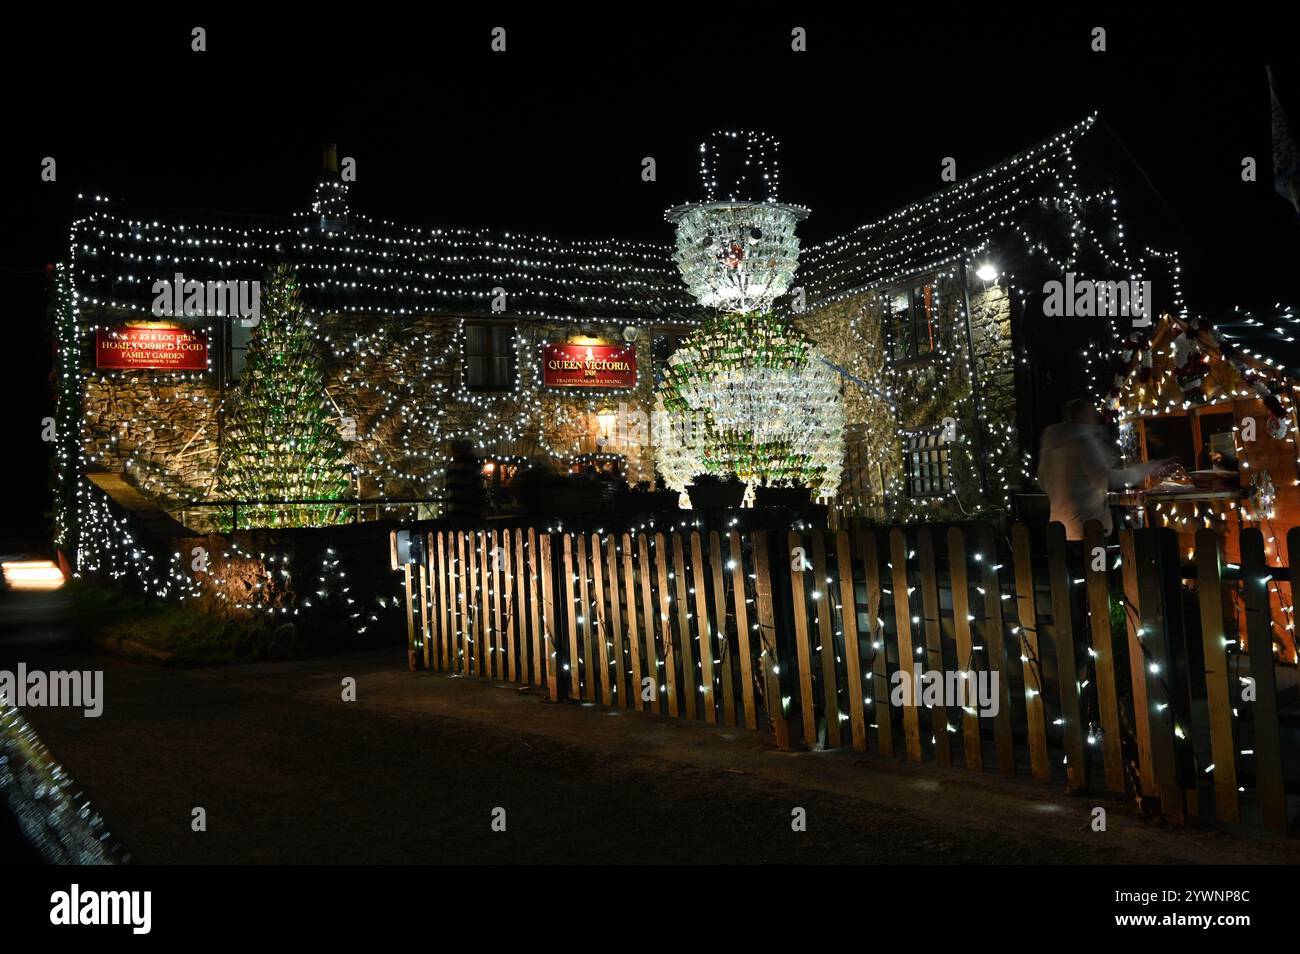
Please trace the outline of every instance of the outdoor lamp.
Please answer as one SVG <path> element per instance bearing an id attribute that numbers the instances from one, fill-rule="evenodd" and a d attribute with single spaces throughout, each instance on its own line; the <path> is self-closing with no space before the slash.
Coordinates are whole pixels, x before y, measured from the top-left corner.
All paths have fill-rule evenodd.
<path id="1" fill-rule="evenodd" d="M 610 438 L 617 420 L 617 412 L 614 408 L 606 406 L 600 409 L 597 414 L 601 436 L 606 440 Z"/>

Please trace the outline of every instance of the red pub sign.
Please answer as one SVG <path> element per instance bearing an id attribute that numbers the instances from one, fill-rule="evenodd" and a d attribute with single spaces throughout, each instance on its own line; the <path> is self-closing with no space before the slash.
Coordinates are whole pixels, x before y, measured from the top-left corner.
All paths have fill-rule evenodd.
<path id="1" fill-rule="evenodd" d="M 208 369 L 208 340 L 204 333 L 191 329 L 150 322 L 119 326 L 111 329 L 98 328 L 96 334 L 96 367 L 100 369 L 151 369 L 204 371 Z"/>
<path id="2" fill-rule="evenodd" d="M 570 344 L 545 344 L 543 351 L 543 385 L 549 387 L 631 388 L 635 386 L 637 373 L 635 345 L 590 345 Z"/>

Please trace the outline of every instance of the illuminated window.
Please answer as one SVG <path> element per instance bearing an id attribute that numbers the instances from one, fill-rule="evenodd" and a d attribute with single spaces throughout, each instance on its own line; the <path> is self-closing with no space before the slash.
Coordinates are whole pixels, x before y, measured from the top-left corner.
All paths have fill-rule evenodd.
<path id="1" fill-rule="evenodd" d="M 938 296 L 934 284 L 921 284 L 893 290 L 885 296 L 885 326 L 892 360 L 896 363 L 924 358 L 939 349 L 939 331 Z"/>
<path id="2" fill-rule="evenodd" d="M 507 325 L 466 323 L 465 328 L 465 358 L 464 381 L 467 389 L 479 391 L 506 391 L 514 388 L 517 365 L 517 353 L 514 328 Z"/>
<path id="3" fill-rule="evenodd" d="M 911 435 L 906 438 L 904 461 L 908 497 L 921 498 L 945 495 L 951 492 L 950 445 L 944 438 L 944 430 L 940 429 Z"/>

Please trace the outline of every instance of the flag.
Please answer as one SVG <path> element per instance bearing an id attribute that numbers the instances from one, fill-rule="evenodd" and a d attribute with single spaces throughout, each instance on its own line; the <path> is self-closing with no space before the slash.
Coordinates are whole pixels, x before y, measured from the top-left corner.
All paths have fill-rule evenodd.
<path id="1" fill-rule="evenodd" d="M 1278 98 L 1271 68 L 1266 67 L 1269 83 L 1271 106 L 1273 161 L 1275 189 L 1296 208 L 1300 215 L 1300 152 L 1289 130 L 1285 114 Z"/>

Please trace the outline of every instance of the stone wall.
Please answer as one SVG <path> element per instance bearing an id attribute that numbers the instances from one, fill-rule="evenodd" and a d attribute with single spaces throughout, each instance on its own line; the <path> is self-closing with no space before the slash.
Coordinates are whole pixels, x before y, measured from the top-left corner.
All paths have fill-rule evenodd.
<path id="1" fill-rule="evenodd" d="M 899 364 L 890 363 L 883 322 L 885 288 L 873 288 L 798 316 L 798 322 L 833 362 L 890 399 L 867 391 L 859 382 L 846 381 L 845 408 L 850 440 L 858 446 L 848 448 L 844 498 L 846 511 L 884 519 L 958 519 L 973 513 L 987 499 L 999 502 L 1005 472 L 1015 473 L 1020 446 L 1015 431 L 1015 389 L 1010 300 L 1005 287 L 970 281 L 971 335 L 980 388 L 977 415 L 972 389 L 964 302 L 959 271 L 919 277 L 913 282 L 934 281 L 938 296 L 938 347 L 930 357 Z M 953 419 L 955 442 L 951 447 L 955 497 L 918 501 L 908 498 L 904 476 L 904 443 L 909 432 L 942 431 L 946 419 Z M 989 493 L 982 492 L 977 462 L 982 460 Z"/>
<path id="2" fill-rule="evenodd" d="M 572 456 L 601 452 L 625 455 L 629 483 L 654 480 L 654 459 L 648 424 L 653 405 L 652 329 L 644 328 L 637 342 L 638 384 L 631 390 L 591 396 L 569 391 L 546 392 L 540 387 L 542 344 L 567 340 L 577 331 L 612 342 L 622 342 L 622 325 L 577 327 L 571 324 L 518 322 L 518 382 L 511 393 L 475 393 L 464 388 L 459 319 L 426 317 L 398 320 L 336 315 L 321 320 L 322 353 L 328 389 L 343 430 L 356 436 L 345 444 L 363 497 L 439 497 L 449 443 L 462 437 L 474 441 L 481 453 L 526 458 L 549 456 L 564 464 Z M 1002 474 L 1016 474 L 1019 443 L 1015 431 L 1015 386 L 1010 303 L 1005 287 L 970 280 L 971 326 L 980 385 L 978 416 L 972 396 L 964 305 L 958 273 L 933 275 L 939 298 L 939 348 L 931 358 L 891 367 L 885 344 L 881 290 L 872 289 L 798 316 L 798 323 L 829 359 L 869 386 L 845 380 L 845 411 L 853 443 L 846 472 L 845 510 L 883 518 L 961 517 L 1002 492 Z M 208 376 L 147 372 L 85 372 L 84 447 L 93 465 L 124 472 L 137 487 L 171 505 L 210 496 L 217 462 L 217 386 Z M 942 428 L 947 417 L 957 422 L 953 453 L 956 497 L 919 503 L 906 497 L 903 446 L 907 433 Z M 610 440 L 602 440 L 596 413 L 605 407 L 616 412 L 618 423 Z M 984 460 L 990 495 L 982 494 L 975 461 Z M 983 421 L 976 440 L 975 420 Z"/>
<path id="3" fill-rule="evenodd" d="M 91 467 L 124 473 L 142 491 L 174 502 L 206 497 L 217 460 L 216 448 L 218 388 L 203 375 L 142 371 L 88 372 L 84 385 L 83 412 L 83 449 Z"/>
<path id="4" fill-rule="evenodd" d="M 637 342 L 638 382 L 634 389 L 593 394 L 541 390 L 541 354 L 544 341 L 566 341 L 577 329 L 572 325 L 518 322 L 518 370 L 515 390 L 505 393 L 472 392 L 464 387 L 458 318 L 395 319 L 328 317 L 320 322 L 327 390 L 346 438 L 347 455 L 358 473 L 361 497 L 438 497 L 449 444 L 460 437 L 472 440 L 482 453 L 526 457 L 550 456 L 565 465 L 570 457 L 593 453 L 623 454 L 629 482 L 654 480 L 654 464 L 648 424 L 653 405 L 652 330 L 644 328 Z M 91 467 L 124 473 L 133 484 L 170 506 L 211 496 L 216 472 L 219 392 L 211 375 L 149 371 L 84 371 L 83 446 Z M 583 327 L 590 336 L 622 344 L 623 325 Z M 608 440 L 602 437 L 596 412 L 607 408 L 616 412 L 619 424 Z M 237 390 L 229 389 L 226 400 L 237 401 Z"/>

